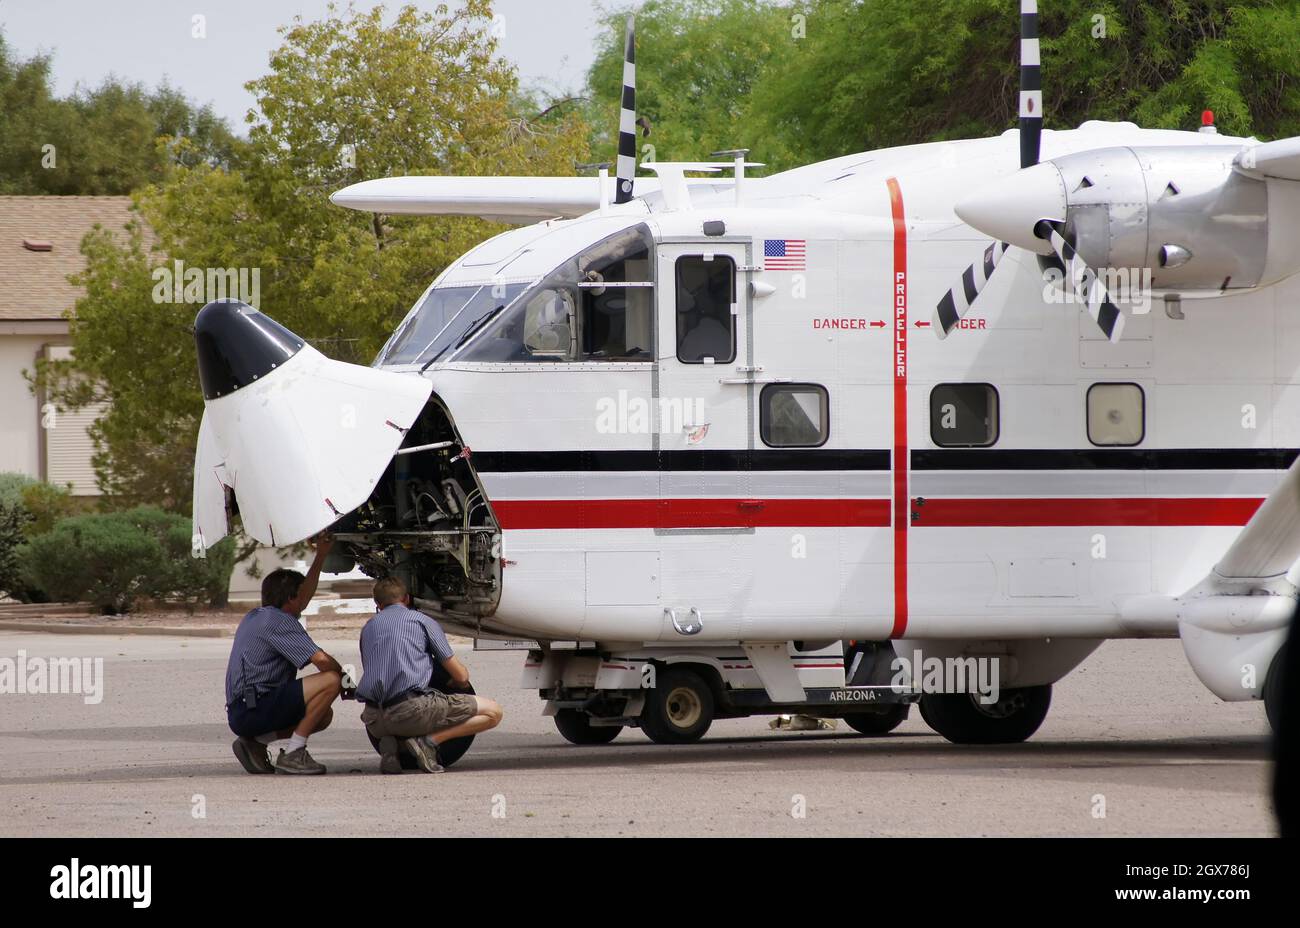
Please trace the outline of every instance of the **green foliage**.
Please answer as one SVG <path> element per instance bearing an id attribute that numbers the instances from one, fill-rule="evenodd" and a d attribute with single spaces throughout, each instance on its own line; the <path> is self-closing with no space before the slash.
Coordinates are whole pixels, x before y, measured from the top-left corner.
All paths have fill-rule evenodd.
<path id="1" fill-rule="evenodd" d="M 21 504 L 31 518 L 25 528 L 25 535 L 29 538 L 49 532 L 59 520 L 75 515 L 79 507 L 71 494 L 70 486 L 60 486 L 40 481 L 35 481 L 21 489 Z"/>
<path id="2" fill-rule="evenodd" d="M 0 596 L 7 596 L 18 592 L 23 587 L 19 553 L 24 538 L 24 529 L 29 518 L 21 504 L 0 492 Z"/>
<path id="3" fill-rule="evenodd" d="M 165 83 L 155 90 L 109 78 L 92 90 L 79 89 L 67 98 L 53 96 L 49 55 L 38 55 L 22 62 L 14 58 L 0 35 L 0 157 L 0 194 L 119 195 L 163 179 L 170 163 L 228 163 L 241 143 L 208 106 L 198 107 Z M 171 147 L 154 145 L 158 137 L 187 141 L 182 155 Z"/>
<path id="4" fill-rule="evenodd" d="M 20 472 L 0 472 L 0 505 L 21 506 L 23 493 L 25 489 L 37 483 L 36 479 Z"/>
<path id="5" fill-rule="evenodd" d="M 191 527 L 187 518 L 152 507 L 138 507 L 127 511 L 79 515 L 59 521 L 50 532 L 32 538 L 20 551 L 21 568 L 28 579 L 58 601 L 89 601 L 110 615 L 128 612 L 140 598 L 177 599 L 191 610 L 202 602 L 223 606 L 234 561 L 234 540 L 227 538 L 209 551 L 206 559 L 191 558 Z"/>
<path id="6" fill-rule="evenodd" d="M 751 157 L 780 169 L 871 149 L 942 139 L 981 137 L 1014 127 L 1017 113 L 1018 25 L 1015 4 L 1002 0 L 933 0 L 924 4 L 891 0 L 820 0 L 788 5 L 745 0 L 648 0 L 638 11 L 638 110 L 654 124 L 651 138 L 659 160 L 696 160 L 721 147 L 751 147 Z M 1288 0 L 1053 0 L 1040 4 L 1045 115 L 1048 128 L 1073 128 L 1088 119 L 1132 120 L 1149 127 L 1195 129 L 1202 109 L 1214 109 L 1221 132 L 1270 138 L 1300 135 L 1300 9 Z M 599 153 L 613 153 L 624 16 L 612 14 L 588 83 Z"/>
<path id="7" fill-rule="evenodd" d="M 528 116 L 532 101 L 518 93 L 516 73 L 495 57 L 490 4 L 472 0 L 456 10 L 423 13 L 409 6 L 392 13 L 331 8 L 323 20 L 282 28 L 283 45 L 271 55 L 269 73 L 247 85 L 257 100 L 247 144 L 227 168 L 205 162 L 171 167 L 164 181 L 139 191 L 135 204 L 153 239 L 137 223 L 122 244 L 103 231 L 89 235 L 82 246 L 89 265 L 77 281 L 86 289 L 70 326 L 76 362 L 38 365 L 37 380 L 67 408 L 102 399 L 111 407 L 91 430 L 98 449 L 94 462 L 100 485 L 114 504 L 155 503 L 171 511 L 190 507 L 193 451 L 202 409 L 190 326 L 199 305 L 155 302 L 153 270 L 181 259 L 187 267 L 259 269 L 260 308 L 332 356 L 367 364 L 421 292 L 445 266 L 502 226 L 473 218 L 381 216 L 358 213 L 329 204 L 328 194 L 358 180 L 396 174 L 568 174 L 587 154 L 587 130 L 579 115 L 559 109 L 542 116 Z"/>

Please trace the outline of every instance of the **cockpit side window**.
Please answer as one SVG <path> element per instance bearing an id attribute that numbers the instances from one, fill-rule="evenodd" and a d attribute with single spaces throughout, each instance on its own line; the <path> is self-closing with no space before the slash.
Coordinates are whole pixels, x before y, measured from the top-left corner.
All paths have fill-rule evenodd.
<path id="1" fill-rule="evenodd" d="M 735 328 L 732 307 L 735 302 L 735 263 L 730 257 L 723 255 L 684 255 L 676 261 L 676 320 L 677 358 L 684 363 L 703 363 L 709 359 L 720 364 L 735 361 Z"/>
<path id="2" fill-rule="evenodd" d="M 432 288 L 426 293 L 416 308 L 394 334 L 381 353 L 377 364 L 388 365 L 424 362 L 435 356 L 443 356 L 472 330 L 476 322 L 481 323 L 486 316 L 512 302 L 525 288 L 525 283 L 495 281 L 478 284 Z"/>
<path id="3" fill-rule="evenodd" d="M 505 362 L 606 361 L 653 361 L 653 237 L 643 224 L 622 231 L 599 242 L 566 261 L 522 295 L 457 356 L 459 360 Z"/>

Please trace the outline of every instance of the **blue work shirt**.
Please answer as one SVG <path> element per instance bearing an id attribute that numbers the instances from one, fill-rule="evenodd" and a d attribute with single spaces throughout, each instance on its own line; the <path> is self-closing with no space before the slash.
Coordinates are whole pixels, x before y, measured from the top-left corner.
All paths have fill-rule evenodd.
<path id="1" fill-rule="evenodd" d="M 298 670 L 309 664 L 311 656 L 320 650 L 296 618 L 281 609 L 271 606 L 262 606 L 247 613 L 238 626 L 227 668 L 225 686 L 227 707 L 252 689 L 259 697 L 295 679 Z"/>
<path id="2" fill-rule="evenodd" d="M 391 604 L 381 609 L 363 628 L 359 637 L 363 672 L 356 696 L 364 702 L 377 705 L 385 703 L 410 690 L 428 688 L 433 670 L 433 659 L 443 662 L 453 656 L 453 650 L 440 626 L 427 615 L 401 604 Z"/>

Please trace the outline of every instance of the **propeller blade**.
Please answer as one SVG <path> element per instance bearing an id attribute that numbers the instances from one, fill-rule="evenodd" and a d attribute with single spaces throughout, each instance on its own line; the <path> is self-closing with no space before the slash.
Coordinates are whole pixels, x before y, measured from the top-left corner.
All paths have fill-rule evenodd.
<path id="1" fill-rule="evenodd" d="M 948 290 L 935 307 L 933 328 L 942 340 L 969 311 L 1009 246 L 1006 242 L 994 242 L 985 249 L 981 260 L 968 266 L 961 276 L 960 286 Z"/>
<path id="2" fill-rule="evenodd" d="M 635 44 L 634 15 L 628 14 L 625 33 L 625 51 L 616 173 L 616 183 L 615 204 L 630 202 L 633 197 L 633 179 L 636 167 L 636 137 L 637 125 L 635 99 Z"/>
<path id="3" fill-rule="evenodd" d="M 1021 15 L 1019 121 L 1021 168 L 1029 167 L 1038 163 L 1040 155 L 1041 132 L 1043 122 L 1037 0 L 1021 0 Z"/>
<path id="4" fill-rule="evenodd" d="M 1050 243 L 1055 255 L 1040 259 L 1040 264 L 1045 267 L 1055 267 L 1062 275 L 1062 286 L 1065 292 L 1076 294 L 1084 298 L 1089 314 L 1110 342 L 1120 341 L 1126 318 L 1111 300 L 1097 273 L 1079 256 L 1071 242 L 1065 237 L 1065 223 L 1042 220 L 1036 229 L 1036 233 Z"/>

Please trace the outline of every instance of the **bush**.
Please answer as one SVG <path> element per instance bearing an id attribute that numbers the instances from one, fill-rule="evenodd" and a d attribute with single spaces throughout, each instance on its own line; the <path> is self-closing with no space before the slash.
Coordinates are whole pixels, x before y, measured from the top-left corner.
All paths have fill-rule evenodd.
<path id="1" fill-rule="evenodd" d="M 56 599 L 65 601 L 88 600 L 109 614 L 128 612 L 140 598 L 179 599 L 191 611 L 201 602 L 223 605 L 234 563 L 234 540 L 225 538 L 202 559 L 191 558 L 191 523 L 187 518 L 151 507 L 139 507 L 121 512 L 76 516 L 60 520 L 49 533 L 35 536 L 24 546 L 20 554 L 24 576 Z"/>
<path id="2" fill-rule="evenodd" d="M 21 507 L 0 499 L 0 597 L 18 593 L 22 586 L 19 551 L 24 538 L 23 529 L 29 517 Z"/>
<path id="3" fill-rule="evenodd" d="M 159 571 L 165 564 L 162 547 L 154 537 L 134 523 L 125 512 L 77 516 L 62 520 L 49 532 L 31 539 L 24 547 L 22 554 L 24 572 L 31 582 L 43 589 L 56 601 L 88 600 L 110 615 L 129 611 L 139 596 L 150 595 Z"/>
<path id="4" fill-rule="evenodd" d="M 40 481 L 35 481 L 21 488 L 20 498 L 23 506 L 31 518 L 25 530 L 26 535 L 30 538 L 51 531 L 58 521 L 76 514 L 79 508 L 78 502 L 71 494 L 71 485 L 62 486 Z"/>

